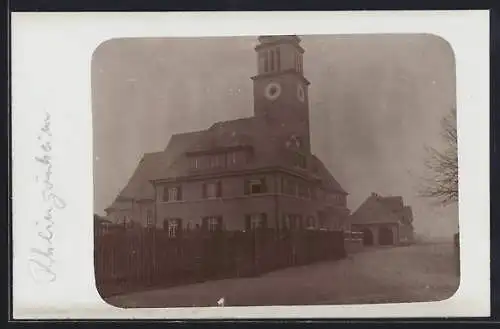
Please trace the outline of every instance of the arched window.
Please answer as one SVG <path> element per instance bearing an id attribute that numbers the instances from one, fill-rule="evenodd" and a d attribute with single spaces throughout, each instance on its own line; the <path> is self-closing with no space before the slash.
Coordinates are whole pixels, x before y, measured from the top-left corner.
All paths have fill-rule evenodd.
<path id="1" fill-rule="evenodd" d="M 280 64 L 281 58 L 280 53 L 280 49 L 279 46 L 276 50 L 276 57 L 277 65 L 276 69 L 279 71 L 280 71 L 280 67 L 281 63 Z"/>
<path id="2" fill-rule="evenodd" d="M 274 52 L 272 49 L 270 52 L 270 68 L 271 66 L 270 70 L 273 71 L 274 71 Z"/>
<path id="3" fill-rule="evenodd" d="M 268 60 L 268 56 L 266 56 L 268 55 L 264 56 L 264 72 L 268 72 L 268 64 L 269 66 Z"/>

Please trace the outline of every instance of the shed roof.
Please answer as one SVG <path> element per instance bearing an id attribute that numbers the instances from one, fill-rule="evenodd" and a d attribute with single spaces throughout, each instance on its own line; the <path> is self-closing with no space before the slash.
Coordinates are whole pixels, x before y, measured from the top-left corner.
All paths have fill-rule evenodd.
<path id="1" fill-rule="evenodd" d="M 351 216 L 351 223 L 356 224 L 388 223 L 395 223 L 399 222 L 403 211 L 406 211 L 403 202 L 403 198 L 400 196 L 395 196 L 383 197 L 373 192 L 359 207 Z"/>

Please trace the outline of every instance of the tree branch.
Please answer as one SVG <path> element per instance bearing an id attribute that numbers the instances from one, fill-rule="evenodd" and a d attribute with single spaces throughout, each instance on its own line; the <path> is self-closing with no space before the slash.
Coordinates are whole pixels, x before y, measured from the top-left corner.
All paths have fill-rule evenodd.
<path id="1" fill-rule="evenodd" d="M 426 183 L 420 192 L 421 196 L 435 199 L 442 204 L 448 204 L 458 202 L 458 148 L 456 120 L 456 110 L 452 109 L 451 113 L 441 121 L 443 139 L 446 144 L 445 149 L 440 151 L 432 147 L 426 147 L 427 157 L 424 163 L 425 167 L 430 171 L 430 176 L 424 179 Z"/>

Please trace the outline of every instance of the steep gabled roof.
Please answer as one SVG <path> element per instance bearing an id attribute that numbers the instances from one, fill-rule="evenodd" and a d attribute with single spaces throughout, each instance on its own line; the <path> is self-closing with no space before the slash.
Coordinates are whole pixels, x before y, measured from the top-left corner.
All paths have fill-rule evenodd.
<path id="1" fill-rule="evenodd" d="M 327 189 L 345 194 L 348 194 L 342 187 L 327 168 L 324 164 L 316 155 L 312 155 L 312 159 L 313 163 L 312 165 L 322 182 L 323 187 Z"/>
<path id="2" fill-rule="evenodd" d="M 351 216 L 351 224 L 358 224 L 381 223 L 396 223 L 400 221 L 400 213 L 403 209 L 403 205 L 401 202 L 401 207 L 397 208 L 396 207 L 401 199 L 402 203 L 402 197 L 383 197 L 376 194 L 373 194 L 367 198 Z"/>
<path id="3" fill-rule="evenodd" d="M 273 142 L 273 137 L 267 121 L 259 117 L 251 117 L 214 123 L 210 128 L 205 130 L 173 135 L 164 151 L 145 154 L 128 183 L 110 208 L 116 208 L 120 199 L 129 200 L 154 200 L 154 189 L 151 181 L 161 179 L 167 179 L 191 175 L 188 153 L 193 152 L 201 152 L 221 148 L 241 147 L 242 146 L 251 147 L 254 153 L 253 161 L 245 165 L 244 169 L 253 169 L 266 167 L 279 166 L 285 167 L 290 170 L 297 170 L 287 162 L 283 147 Z M 321 179 L 323 186 L 329 190 L 347 194 L 320 159 L 313 155 L 311 158 L 316 169 L 313 175 Z M 216 169 L 214 171 L 221 170 L 225 169 Z"/>
<path id="4" fill-rule="evenodd" d="M 154 189 L 149 180 L 156 178 L 161 173 L 162 169 L 171 166 L 176 157 L 194 142 L 202 135 L 202 131 L 191 132 L 173 135 L 164 151 L 144 154 L 137 167 L 126 185 L 122 190 L 109 208 L 116 208 L 120 200 L 127 200 L 131 199 L 140 200 L 154 200 Z"/>
<path id="5" fill-rule="evenodd" d="M 252 145 L 254 141 L 253 135 L 255 134 L 254 129 L 258 120 L 254 117 L 249 117 L 235 120 L 225 121 L 215 123 L 210 128 L 203 132 L 203 138 L 200 138 L 185 151 L 193 152 L 213 149 L 246 145 Z"/>
<path id="6" fill-rule="evenodd" d="M 201 136 L 203 136 L 206 130 L 202 130 L 200 131 L 196 131 L 176 134 L 172 135 L 168 144 L 164 151 L 167 151 L 174 155 L 185 151 L 189 147 L 195 143 L 199 140 Z"/>
<path id="7" fill-rule="evenodd" d="M 158 152 L 154 153 L 148 153 L 144 154 L 131 178 L 120 194 L 121 197 L 128 198 L 136 199 L 139 197 L 138 192 L 142 190 L 143 184 L 151 174 L 151 172 L 155 171 L 162 162 L 165 162 L 164 152 Z"/>
<path id="8" fill-rule="evenodd" d="M 379 201 L 383 203 L 386 207 L 392 211 L 401 211 L 404 206 L 403 199 L 401 196 L 396 196 L 380 197 L 379 195 Z"/>
<path id="9" fill-rule="evenodd" d="M 235 147 L 250 147 L 254 152 L 254 156 L 253 161 L 245 165 L 244 169 L 251 169 L 260 168 L 268 166 L 278 165 L 278 159 L 274 144 L 269 142 L 265 121 L 257 117 L 249 117 L 240 119 L 221 122 L 216 123 L 206 130 L 201 132 L 198 138 L 192 144 L 177 155 L 170 166 L 165 166 L 159 171 L 154 179 L 167 179 L 192 175 L 188 154 L 191 153 L 209 151 L 216 149 L 223 149 Z M 227 170 L 223 168 L 217 168 L 205 171 L 214 173 Z"/>

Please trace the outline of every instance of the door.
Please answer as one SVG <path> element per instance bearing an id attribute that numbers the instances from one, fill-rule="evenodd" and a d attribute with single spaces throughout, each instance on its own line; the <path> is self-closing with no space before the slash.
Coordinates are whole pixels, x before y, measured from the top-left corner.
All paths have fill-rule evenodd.
<path id="1" fill-rule="evenodd" d="M 393 233 L 391 228 L 390 227 L 382 226 L 379 230 L 379 244 L 382 245 L 393 245 L 394 243 Z"/>
<path id="2" fill-rule="evenodd" d="M 364 229 L 360 231 L 363 233 L 363 245 L 368 246 L 374 245 L 373 244 L 373 235 L 371 230 L 369 229 Z"/>

